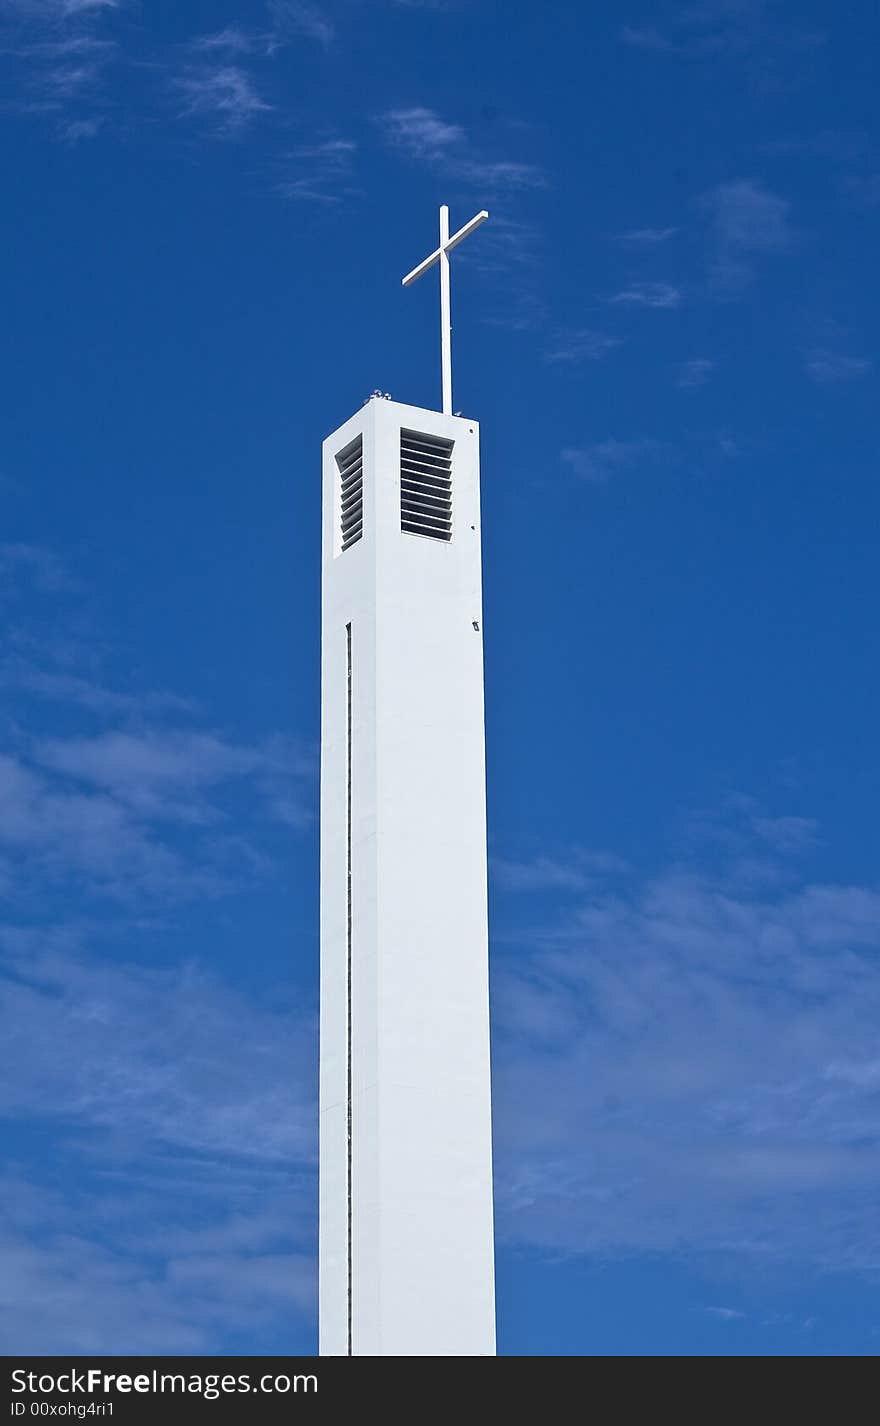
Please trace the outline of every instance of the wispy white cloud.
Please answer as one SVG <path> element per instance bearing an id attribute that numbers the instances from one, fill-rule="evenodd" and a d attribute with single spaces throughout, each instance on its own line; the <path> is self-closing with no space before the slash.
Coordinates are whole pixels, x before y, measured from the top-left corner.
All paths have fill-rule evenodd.
<path id="1" fill-rule="evenodd" d="M 639 281 L 631 284 L 608 299 L 611 303 L 624 306 L 643 307 L 661 310 L 674 308 L 680 305 L 682 298 L 680 290 L 667 282 L 647 281 Z"/>
<path id="2" fill-rule="evenodd" d="M 67 17 L 75 16 L 97 11 L 119 9 L 123 0 L 61 0 L 63 11 Z"/>
<path id="3" fill-rule="evenodd" d="M 671 458 L 671 452 L 662 442 L 649 438 L 642 438 L 622 440 L 615 437 L 608 437 L 601 441 L 576 448 L 565 448 L 561 453 L 561 460 L 581 479 L 596 484 L 605 483 L 614 476 L 622 472 L 644 464 L 654 465 L 662 457 Z"/>
<path id="4" fill-rule="evenodd" d="M 750 858 L 749 865 L 755 865 L 760 858 L 753 855 L 756 847 L 768 870 L 778 872 L 778 858 L 799 857 L 819 844 L 819 829 L 815 819 L 791 815 L 769 815 L 753 797 L 737 793 L 728 795 L 717 807 L 691 810 L 684 823 L 688 853 L 705 855 L 707 850 L 719 850 L 726 859 L 726 875 L 739 875 L 744 861 Z M 766 862 L 768 853 L 777 860 Z"/>
<path id="5" fill-rule="evenodd" d="M 36 21 L 62 21 L 120 8 L 122 0 L 3 0 L 0 17 L 5 9 L 8 14 L 19 15 L 24 18 Z"/>
<path id="6" fill-rule="evenodd" d="M 530 860 L 513 860 L 494 855 L 491 860 L 491 869 L 494 881 L 506 890 L 519 892 L 584 891 L 615 873 L 626 873 L 629 869 L 627 863 L 613 854 L 590 852 L 574 848 L 565 859 L 541 855 Z"/>
<path id="7" fill-rule="evenodd" d="M 711 378 L 717 367 L 717 363 L 713 360 L 708 358 L 691 358 L 676 367 L 675 385 L 682 390 L 698 390 L 705 386 Z"/>
<path id="8" fill-rule="evenodd" d="M 709 274 L 716 289 L 722 295 L 738 295 L 753 278 L 754 264 L 759 257 L 784 253 L 792 247 L 794 240 L 787 201 L 751 179 L 738 179 L 718 186 L 704 198 L 703 205 L 710 218 L 713 248 Z"/>
<path id="9" fill-rule="evenodd" d="M 581 329 L 573 331 L 558 333 L 544 355 L 544 360 L 552 364 L 574 364 L 584 361 L 593 361 L 601 359 L 621 345 L 623 339 L 600 331 L 589 329 Z"/>
<path id="10" fill-rule="evenodd" d="M 707 201 L 719 241 L 729 248 L 747 252 L 773 252 L 785 250 L 791 242 L 787 202 L 758 183 L 742 179 L 719 185 L 708 197 Z"/>
<path id="11" fill-rule="evenodd" d="M 0 1300 L 0 1351 L 6 1353 L 141 1354 L 222 1352 L 228 1331 L 240 1334 L 245 1322 L 258 1334 L 284 1328 L 287 1340 L 302 1340 L 315 1311 L 315 1262 L 311 1251 L 313 1232 L 293 1207 L 298 1199 L 308 1202 L 311 1194 L 294 1175 L 269 1168 L 244 1170 L 233 1158 L 146 1156 L 120 1167 L 129 1138 L 115 1139 L 116 1159 L 83 1180 L 83 1162 L 74 1160 L 75 1174 L 54 1176 L 51 1185 L 17 1167 L 0 1179 L 4 1208 L 0 1245 L 4 1269 L 4 1291 Z M 56 1167 L 70 1168 L 70 1140 L 56 1152 Z M 163 1226 L 145 1232 L 144 1223 L 158 1219 Z"/>
<path id="12" fill-rule="evenodd" d="M 300 35 L 326 46 L 332 43 L 335 33 L 335 26 L 324 9 L 308 0 L 269 0 L 268 8 L 274 27 L 275 33 L 280 36 Z"/>
<path id="13" fill-rule="evenodd" d="M 460 126 L 442 120 L 433 110 L 420 106 L 389 110 L 382 117 L 381 123 L 385 137 L 393 146 L 398 148 L 411 158 L 435 161 L 438 157 L 463 144 L 465 138 L 464 131 Z"/>
<path id="14" fill-rule="evenodd" d="M 255 48 L 265 48 L 267 41 L 265 36 L 256 36 L 236 26 L 228 26 L 219 31 L 198 36 L 191 41 L 191 47 L 197 51 L 248 54 L 253 52 Z"/>
<path id="15" fill-rule="evenodd" d="M 216 813 L 209 807 L 201 805 L 201 794 L 218 784 L 252 774 L 260 766 L 261 755 L 254 749 L 237 746 L 209 733 L 165 729 L 144 733 L 112 731 L 88 738 L 56 738 L 43 740 L 36 745 L 33 758 L 40 765 L 108 793 L 119 802 L 144 815 L 196 821 L 214 820 Z"/>
<path id="16" fill-rule="evenodd" d="M 283 736 L 247 741 L 205 728 L 196 704 L 172 695 L 117 691 L 104 674 L 105 642 L 85 612 L 90 596 L 52 552 L 30 544 L 6 544 L 0 551 L 0 589 L 10 650 L 3 663 L 5 719 L 0 724 L 0 882 L 7 910 L 0 932 L 0 1117 L 21 1166 L 2 1181 L 0 1349 L 4 1351 L 221 1352 L 246 1322 L 258 1337 L 280 1329 L 307 1344 L 314 1309 L 315 1007 L 278 986 L 265 1004 L 195 962 L 189 930 L 217 897 L 271 878 L 275 852 L 291 844 L 282 826 L 311 816 L 312 757 Z M 187 904 L 186 959 L 176 963 L 168 942 L 177 908 Z M 35 1138 L 52 1146 L 49 1158 L 30 1152 Z"/>
<path id="17" fill-rule="evenodd" d="M 462 161 L 462 176 L 476 186 L 481 186 L 487 192 L 542 188 L 547 186 L 547 180 L 543 172 L 532 163 L 508 160 L 494 160 L 487 158 L 471 157 Z"/>
<path id="18" fill-rule="evenodd" d="M 533 292 L 526 291 L 519 287 L 512 291 L 508 290 L 504 295 L 504 309 L 483 319 L 485 324 L 516 333 L 540 332 L 547 324 L 547 310 L 545 302 Z M 511 252 L 511 258 L 520 257 L 524 259 L 530 251 L 530 245 L 526 234 L 522 252 Z"/>
<path id="19" fill-rule="evenodd" d="M 144 1147 L 227 1157 L 246 1162 L 311 1163 L 316 1146 L 313 1120 L 315 1021 L 310 1007 L 303 1013 L 262 1009 L 193 964 L 166 970 L 114 963 L 77 948 L 68 934 L 0 927 L 0 945 L 6 952 L 5 974 L 0 977 L 0 997 L 3 1003 L 5 1069 L 0 1090 L 0 1113 L 63 1123 L 69 1129 L 97 1129 L 139 1140 Z"/>
<path id="20" fill-rule="evenodd" d="M 103 117 L 95 108 L 107 103 L 106 79 L 108 68 L 121 54 L 104 21 L 120 8 L 116 0 L 6 0 L 0 11 L 0 51 L 16 64 L 7 79 L 7 107 L 14 112 L 64 116 L 57 130 L 66 142 L 93 135 L 87 131 L 90 124 L 96 133 Z"/>
<path id="21" fill-rule="evenodd" d="M 51 738 L 38 743 L 29 757 L 0 752 L 0 847 L 16 859 L 22 898 L 31 886 L 74 880 L 78 898 L 108 897 L 123 901 L 160 898 L 168 904 L 195 896 L 210 897 L 225 894 L 267 870 L 270 863 L 257 847 L 259 824 L 280 823 L 300 830 L 312 821 L 310 758 L 277 737 L 260 747 L 237 746 L 212 734 L 168 729 L 143 732 L 111 731 L 89 738 Z"/>
<path id="22" fill-rule="evenodd" d="M 877 1261 L 873 1189 L 880 1166 L 876 1025 L 880 1007 L 880 892 L 871 886 L 815 883 L 797 874 L 798 856 L 809 855 L 816 825 L 799 815 L 775 817 L 747 798 L 714 819 L 731 834 L 714 868 L 696 854 L 653 876 L 634 876 L 582 894 L 567 884 L 554 922 L 529 927 L 518 908 L 509 912 L 513 952 L 495 960 L 495 1029 L 499 1232 L 555 1251 L 699 1253 L 872 1271 Z M 738 872 L 744 853 L 769 865 L 764 884 L 744 884 Z M 502 934 L 507 917 L 501 884 L 496 914 Z"/>
<path id="23" fill-rule="evenodd" d="M 622 27 L 620 33 L 620 39 L 626 44 L 633 47 L 663 53 L 675 52 L 675 42 L 653 25 L 628 25 Z"/>
<path id="24" fill-rule="evenodd" d="M 663 228 L 649 227 L 631 230 L 620 234 L 620 241 L 638 247 L 654 247 L 666 242 L 680 231 L 677 227 L 672 226 Z"/>
<path id="25" fill-rule="evenodd" d="M 74 641 L 66 638 L 65 611 L 80 604 L 85 594 L 52 552 L 29 544 L 0 546 L 0 603 L 6 604 L 9 653 L 0 660 L 0 677 L 9 719 L 0 731 L 0 873 L 15 876 L 18 901 L 38 899 L 47 886 L 64 887 L 71 903 L 110 897 L 115 901 L 167 901 L 222 895 L 271 869 L 271 854 L 260 850 L 283 827 L 302 829 L 312 821 L 313 757 L 289 738 L 275 734 L 247 743 L 204 727 L 195 702 L 168 692 L 114 687 L 96 662 L 100 639 L 93 630 L 83 668 Z M 17 629 L 26 602 L 46 604 L 59 647 L 35 630 Z M 46 702 L 49 726 L 59 723 L 64 731 L 29 737 L 24 728 L 33 721 L 33 698 Z M 90 731 L 71 731 L 84 717 Z"/>
<path id="26" fill-rule="evenodd" d="M 871 172 L 863 174 L 853 174 L 845 176 L 842 183 L 845 192 L 848 196 L 858 207 L 871 209 L 880 205 L 880 173 Z"/>
<path id="27" fill-rule="evenodd" d="M 301 0 L 269 0 L 266 10 L 267 26 L 253 30 L 236 23 L 225 25 L 222 29 L 197 35 L 189 43 L 189 49 L 203 54 L 233 56 L 273 56 L 291 44 L 301 39 L 313 40 L 326 47 L 332 43 L 335 33 L 333 24 L 322 8 Z"/>
<path id="28" fill-rule="evenodd" d="M 495 157 L 478 150 L 462 126 L 443 119 L 434 110 L 421 106 L 387 110 L 378 121 L 386 142 L 408 158 L 454 174 L 459 182 L 466 181 L 488 193 L 540 187 L 547 183 L 544 174 L 533 164 L 513 159 Z"/>
<path id="29" fill-rule="evenodd" d="M 217 895 L 236 884 L 206 844 L 203 856 L 191 860 L 179 846 L 156 834 L 121 802 L 104 793 L 72 789 L 44 776 L 20 759 L 2 752 L 0 756 L 0 848 L 16 858 L 19 902 L 55 883 L 74 881 L 78 896 L 101 896 L 121 900 L 163 897 L 176 900 Z"/>
<path id="30" fill-rule="evenodd" d="M 837 385 L 844 384 L 868 375 L 873 369 L 873 361 L 864 357 L 857 357 L 825 348 L 814 348 L 804 355 L 804 368 L 808 376 L 818 385 Z"/>
<path id="31" fill-rule="evenodd" d="M 760 152 L 769 156 L 788 157 L 794 156 L 829 160 L 834 163 L 857 164 L 870 161 L 873 151 L 868 132 L 859 130 L 823 129 L 810 133 L 803 133 L 794 137 L 776 139 L 763 143 L 760 147 Z"/>
<path id="32" fill-rule="evenodd" d="M 101 131 L 104 122 L 101 117 L 94 116 L 89 118 L 67 121 L 62 124 L 61 133 L 65 142 L 74 145 L 82 141 L 97 137 Z"/>
<path id="33" fill-rule="evenodd" d="M 819 839 L 819 827 L 815 819 L 789 815 L 783 816 L 769 816 L 756 809 L 750 809 L 747 805 L 743 810 L 746 817 L 746 825 L 753 835 L 770 847 L 773 852 L 779 855 L 797 855 L 816 846 Z"/>
<path id="34" fill-rule="evenodd" d="M 314 1312 L 315 1017 L 312 1008 L 264 1008 L 195 965 L 162 970 L 104 958 L 86 950 L 68 930 L 0 927 L 0 1005 L 6 1031 L 0 1049 L 0 1113 L 7 1125 L 26 1122 L 29 1133 L 58 1133 L 53 1166 L 75 1165 L 75 1174 L 54 1173 L 52 1188 L 17 1170 L 2 1182 L 4 1291 L 0 1296 L 0 1349 L 8 1351 L 216 1352 L 226 1331 L 283 1321 L 300 1330 Z"/>
<path id="35" fill-rule="evenodd" d="M 0 686 L 9 692 L 16 692 L 88 710 L 101 715 L 141 719 L 162 714 L 191 714 L 197 711 L 195 700 L 167 691 L 146 689 L 134 692 L 111 687 L 98 679 L 39 665 L 12 652 L 0 665 Z"/>
<path id="36" fill-rule="evenodd" d="M 80 587 L 55 553 L 47 547 L 24 542 L 11 542 L 0 545 L 0 597 L 9 598 L 22 592 L 33 590 L 40 594 L 58 595 L 76 592 Z"/>
<path id="37" fill-rule="evenodd" d="M 355 156 L 359 147 L 354 140 L 332 135 L 301 146 L 292 150 L 285 160 L 286 175 L 279 184 L 279 189 L 286 197 L 300 201 L 324 203 L 338 203 L 350 191 Z"/>
<path id="38" fill-rule="evenodd" d="M 654 22 L 625 24 L 620 31 L 620 40 L 629 47 L 655 54 L 692 60 L 731 59 L 748 59 L 759 74 L 768 79 L 787 58 L 800 56 L 824 43 L 824 35 L 817 29 L 780 19 L 763 0 L 701 0 L 672 8 L 659 24 Z"/>
<path id="39" fill-rule="evenodd" d="M 104 9 L 119 9 L 123 0 L 60 0 L 61 6 L 65 15 L 71 16 Z"/>
<path id="40" fill-rule="evenodd" d="M 264 100 L 257 90 L 253 77 L 238 64 L 222 63 L 218 65 L 207 64 L 197 69 L 191 68 L 175 80 L 175 87 L 183 102 L 182 115 L 200 120 L 214 133 L 220 136 L 237 136 L 258 116 L 270 111 L 273 106 Z"/>

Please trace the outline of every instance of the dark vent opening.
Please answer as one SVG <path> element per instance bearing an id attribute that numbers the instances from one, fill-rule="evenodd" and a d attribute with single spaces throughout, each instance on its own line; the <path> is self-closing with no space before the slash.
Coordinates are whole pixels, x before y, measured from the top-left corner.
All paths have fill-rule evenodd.
<path id="1" fill-rule="evenodd" d="M 360 539 L 363 531 L 363 437 L 358 435 L 336 458 L 340 480 L 340 522 L 342 551 Z"/>
<path id="2" fill-rule="evenodd" d="M 453 441 L 402 428 L 400 456 L 401 500 L 401 529 L 406 532 L 446 541 L 451 540 L 451 464 Z"/>

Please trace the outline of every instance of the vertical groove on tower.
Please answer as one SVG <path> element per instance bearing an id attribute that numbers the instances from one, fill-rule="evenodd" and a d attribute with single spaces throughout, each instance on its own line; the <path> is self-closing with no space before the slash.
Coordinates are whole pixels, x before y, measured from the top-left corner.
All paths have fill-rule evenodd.
<path id="1" fill-rule="evenodd" d="M 346 743 L 347 747 L 346 842 L 347 922 L 347 993 L 346 1026 L 347 1050 L 346 1058 L 347 1156 L 347 1356 L 353 1355 L 352 1340 L 352 1300 L 353 1278 L 352 1227 L 352 626 L 350 622 L 346 625 L 347 691 Z"/>

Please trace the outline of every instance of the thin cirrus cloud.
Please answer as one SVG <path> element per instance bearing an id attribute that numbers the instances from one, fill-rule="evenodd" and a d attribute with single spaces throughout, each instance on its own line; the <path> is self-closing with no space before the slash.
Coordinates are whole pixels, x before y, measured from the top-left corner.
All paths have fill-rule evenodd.
<path id="1" fill-rule="evenodd" d="M 763 258 L 786 253 L 794 245 L 794 233 L 791 226 L 788 201 L 752 179 L 739 179 L 719 185 L 703 198 L 702 206 L 709 218 L 711 247 L 709 268 L 710 282 L 720 296 L 738 296 L 747 288 L 753 279 L 757 262 Z"/>
<path id="2" fill-rule="evenodd" d="M 594 484 L 605 484 L 615 476 L 644 464 L 655 464 L 664 456 L 669 457 L 670 453 L 665 444 L 652 438 L 622 439 L 608 437 L 601 441 L 575 448 L 571 447 L 562 450 L 561 459 L 579 479 Z"/>
<path id="3" fill-rule="evenodd" d="M 61 137 L 67 144 L 74 145 L 84 140 L 95 138 L 100 133 L 104 122 L 101 117 L 91 117 L 66 122 L 61 125 Z"/>
<path id="4" fill-rule="evenodd" d="M 144 1145 L 265 1162 L 310 1164 L 314 1156 L 314 1071 L 312 1061 L 316 1028 L 313 1011 L 263 1008 L 194 964 L 162 968 L 106 961 L 81 944 L 82 934 L 50 929 L 22 931 L 0 926 L 0 942 L 5 974 L 0 984 L 8 1033 L 2 1051 L 8 1059 L 0 1093 L 0 1111 L 63 1121 L 72 1129 L 129 1130 Z M 100 1035 L 85 1035 L 88 1026 L 100 1027 Z"/>
<path id="5" fill-rule="evenodd" d="M 0 23 L 11 22 L 3 28 L 3 48 L 11 66 L 6 78 L 7 106 L 14 112 L 38 115 L 57 120 L 58 136 L 68 144 L 97 135 L 104 117 L 96 110 L 110 103 L 109 68 L 120 60 L 123 52 L 108 26 L 120 6 L 113 0 L 7 0 L 5 7 L 0 7 Z"/>
<path id="6" fill-rule="evenodd" d="M 231 1162 L 190 1162 L 188 1179 L 170 1180 L 149 1160 L 127 1169 L 109 1162 L 89 1180 L 88 1193 L 65 1187 L 58 1174 L 50 1185 L 18 1168 L 0 1180 L 6 1218 L 0 1234 L 5 1289 L 0 1306 L 0 1350 L 7 1354 L 42 1352 L 169 1354 L 221 1352 L 244 1321 L 269 1336 L 282 1324 L 286 1341 L 296 1340 L 315 1312 L 316 1275 L 309 1234 L 292 1233 L 290 1201 L 298 1186 L 288 1176 L 237 1172 Z M 143 1205 L 151 1193 L 167 1225 L 165 1236 L 144 1233 Z M 224 1213 L 211 1173 L 237 1208 Z M 83 1170 L 81 1156 L 69 1164 L 80 1181 Z M 205 1244 L 199 1253 L 191 1245 Z"/>
<path id="7" fill-rule="evenodd" d="M 491 157 L 478 151 L 462 126 L 443 119 L 432 109 L 421 106 L 390 109 L 379 117 L 378 122 L 386 143 L 412 161 L 426 163 L 435 168 L 454 170 L 457 177 L 492 192 L 545 187 L 545 175 L 533 164 L 513 159 Z"/>
<path id="8" fill-rule="evenodd" d="M 20 900 L 39 902 L 49 888 L 64 889 L 72 907 L 109 899 L 118 903 L 174 902 L 225 895 L 272 869 L 271 845 L 280 829 L 301 830 L 313 821 L 314 761 L 310 750 L 275 732 L 250 743 L 205 727 L 195 702 L 171 692 L 119 688 L 94 665 L 101 635 L 93 627 L 83 654 L 69 632 L 78 622 L 85 593 L 52 552 L 32 545 L 10 544 L 0 548 L 0 602 L 6 606 L 9 651 L 0 662 L 0 679 L 11 714 L 0 741 L 0 876 L 16 880 Z M 33 740 L 25 735 L 35 697 L 44 704 L 42 736 Z M 51 636 L 39 620 L 25 617 L 28 600 L 50 615 Z M 70 732 L 71 720 L 88 718 L 89 732 Z"/>
<path id="9" fill-rule="evenodd" d="M 268 8 L 276 36 L 281 38 L 300 35 L 326 46 L 331 44 L 335 35 L 335 26 L 324 9 L 306 0 L 270 0 Z"/>
<path id="10" fill-rule="evenodd" d="M 499 1231 L 503 1238 L 559 1252 L 713 1254 L 726 1260 L 871 1272 L 875 1261 L 874 1187 L 880 1166 L 880 1138 L 874 1101 L 880 1076 L 875 1034 L 880 993 L 873 965 L 880 946 L 880 895 L 869 885 L 815 883 L 799 869 L 817 834 L 809 818 L 769 816 L 747 800 L 719 811 L 713 825 L 729 835 L 653 876 L 626 875 L 579 895 L 569 884 L 555 914 L 530 921 L 512 898 L 535 889 L 522 877 L 500 885 L 499 944 L 513 948 L 496 958 L 494 985 Z M 742 875 L 743 862 L 763 864 L 764 878 Z"/>
<path id="11" fill-rule="evenodd" d="M 183 903 L 201 907 L 274 874 L 272 827 L 302 826 L 311 814 L 312 757 L 277 734 L 251 744 L 204 727 L 196 704 L 175 695 L 119 692 L 100 670 L 103 637 L 92 621 L 82 663 L 71 630 L 82 624 L 88 593 L 50 550 L 10 543 L 0 550 L 0 590 L 12 649 L 3 665 L 7 719 L 0 736 L 0 883 L 7 894 L 7 919 L 0 927 L 0 1112 L 17 1167 L 0 1184 L 5 1210 L 0 1236 L 5 1291 L 0 1302 L 0 1350 L 221 1351 L 246 1320 L 259 1333 L 306 1334 L 314 1309 L 315 1012 L 310 1000 L 264 1003 L 197 964 L 193 956 L 169 961 L 157 945 Z M 34 1136 L 53 1145 L 50 1158 L 29 1157 Z M 35 740 L 25 730 L 36 723 L 55 730 Z"/>
<path id="12" fill-rule="evenodd" d="M 66 787 L 9 753 L 0 753 L 0 868 L 18 888 L 18 903 L 38 905 L 50 888 L 74 887 L 76 904 L 99 898 L 121 903 L 168 897 L 182 901 L 198 895 L 215 896 L 226 884 L 206 858 L 190 858 L 166 837 L 158 836 L 110 796 Z"/>
<path id="13" fill-rule="evenodd" d="M 880 1007 L 872 962 L 880 946 L 880 906 L 875 889 L 857 885 L 822 885 L 800 875 L 797 861 L 815 843 L 816 824 L 801 815 L 772 815 L 747 798 L 694 818 L 692 851 L 667 870 L 644 877 L 606 853 L 493 863 L 501 901 L 493 986 L 498 1225 L 501 1240 L 555 1252 L 699 1254 L 737 1261 L 869 1271 L 873 1261 L 873 1198 L 880 1148 L 873 1103 L 880 1077 L 874 1032 Z M 314 1176 L 314 1021 L 312 1013 L 261 1007 L 198 968 L 148 968 L 99 960 L 69 932 L 28 930 L 0 934 L 7 970 L 0 991 L 16 1073 L 0 1076 L 0 1108 L 33 1126 L 63 1121 L 68 1140 L 80 1135 L 103 1178 L 95 1195 L 66 1196 L 24 1180 L 5 1184 L 10 1211 L 3 1256 L 14 1272 L 16 1310 L 0 1312 L 0 1339 L 7 1350 L 62 1340 L 76 1282 L 101 1291 L 80 1292 L 73 1340 L 77 1350 L 212 1349 L 246 1309 L 301 1319 L 314 1305 L 311 1202 Z M 142 1182 L 164 1197 L 161 1226 L 133 1230 Z M 565 898 L 535 921 L 522 911 L 520 897 Z M 742 880 L 743 855 L 768 864 L 762 885 Z"/>
<path id="14" fill-rule="evenodd" d="M 115 794 L 103 788 L 74 783 L 8 753 L 0 753 L 0 869 L 16 883 L 18 904 L 38 906 L 51 889 L 65 892 L 70 908 L 105 902 L 130 905 L 160 902 L 165 905 L 226 895 L 268 870 L 268 863 L 256 847 L 253 819 L 242 811 L 234 830 L 226 828 L 226 815 L 220 802 L 207 800 L 203 791 L 168 787 L 145 794 L 142 789 Z M 265 800 L 277 806 L 280 820 L 293 821 L 293 812 L 269 783 Z"/>
<path id="15" fill-rule="evenodd" d="M 627 873 L 630 869 L 627 863 L 616 855 L 576 848 L 564 857 L 541 855 L 529 860 L 517 860 L 493 855 L 490 865 L 493 881 L 505 890 L 521 892 L 583 892 L 617 874 Z"/>
<path id="16" fill-rule="evenodd" d="M 680 231 L 677 227 L 672 226 L 663 228 L 651 227 L 630 230 L 620 234 L 620 241 L 636 247 L 654 247 L 666 242 Z"/>
<path id="17" fill-rule="evenodd" d="M 821 386 L 834 386 L 848 383 L 868 375 L 873 369 L 873 362 L 867 358 L 854 356 L 825 348 L 814 348 L 804 356 L 804 369 L 813 382 Z"/>
<path id="18" fill-rule="evenodd" d="M 665 29 L 652 24 L 634 25 L 630 24 L 623 26 L 620 32 L 620 39 L 626 46 L 659 54 L 695 58 L 706 58 L 719 55 L 726 56 L 743 54 L 753 46 L 749 31 L 740 24 L 702 25 L 689 20 L 687 11 L 680 16 L 674 17 L 673 25 Z M 699 14 L 700 7 L 695 7 L 688 14 L 695 19 Z M 714 7 L 707 7 L 703 13 L 709 15 Z"/>
<path id="19" fill-rule="evenodd" d="M 122 0 L 61 0 L 60 8 L 65 16 L 70 16 L 103 9 L 116 9 L 120 7 Z"/>
<path id="20" fill-rule="evenodd" d="M 210 808 L 199 809 L 200 793 L 224 782 L 252 774 L 260 761 L 260 755 L 255 749 L 237 746 L 211 733 L 171 730 L 156 732 L 109 731 L 90 738 L 54 738 L 37 743 L 33 756 L 39 765 L 110 794 L 139 813 L 184 819 L 214 819 Z"/>
<path id="21" fill-rule="evenodd" d="M 123 0 L 5 0 L 6 11 L 29 20 L 56 23 L 88 16 L 98 12 L 119 9 Z"/>
<path id="22" fill-rule="evenodd" d="M 658 55 L 696 61 L 725 60 L 755 60 L 755 76 L 763 83 L 782 65 L 793 62 L 824 43 L 824 34 L 818 30 L 777 18 L 761 0 L 733 0 L 708 0 L 708 3 L 673 7 L 663 23 L 627 23 L 619 31 L 620 42 L 634 49 Z"/>
<path id="23" fill-rule="evenodd" d="M 573 365 L 585 361 L 599 361 L 621 345 L 623 339 L 591 328 L 572 331 L 559 333 L 544 354 L 544 360 L 551 364 Z"/>
<path id="24" fill-rule="evenodd" d="M 691 358 L 679 364 L 676 368 L 675 384 L 679 389 L 689 391 L 699 390 L 708 384 L 717 368 L 717 364 L 713 359 L 705 358 Z"/>
<path id="25" fill-rule="evenodd" d="M 387 111 L 382 117 L 380 122 L 387 141 L 413 159 L 435 161 L 444 156 L 452 149 L 456 149 L 466 141 L 464 131 L 460 126 L 443 120 L 432 110 L 418 106 Z"/>
<path id="26" fill-rule="evenodd" d="M 295 0 L 270 0 L 267 9 L 268 27 L 258 31 L 249 31 L 236 24 L 226 25 L 221 30 L 197 36 L 189 44 L 197 51 L 245 55 L 250 54 L 272 54 L 300 38 L 314 41 L 325 47 L 329 46 L 335 38 L 335 27 L 322 8 Z"/>
<path id="27" fill-rule="evenodd" d="M 197 51 L 210 53 L 249 54 L 255 50 L 265 48 L 268 42 L 268 37 L 251 34 L 235 26 L 227 26 L 223 30 L 195 37 L 190 43 L 191 48 Z"/>
<path id="28" fill-rule="evenodd" d="M 243 132 L 257 117 L 270 111 L 274 107 L 259 94 L 254 78 L 238 64 L 222 63 L 214 66 L 206 65 L 198 69 L 192 69 L 176 78 L 174 86 L 182 102 L 181 115 L 202 121 L 207 128 L 218 136 L 236 136 Z"/>
<path id="29" fill-rule="evenodd" d="M 193 964 L 162 969 L 97 956 L 76 933 L 52 927 L 24 931 L 0 925 L 0 1002 L 4 1025 L 0 1109 L 6 1123 L 49 1134 L 64 1125 L 54 1161 L 76 1171 L 43 1177 L 37 1165 L 8 1173 L 2 1184 L 5 1213 L 0 1238 L 6 1290 L 0 1303 L 0 1350 L 208 1351 L 222 1349 L 225 1333 L 249 1319 L 270 1331 L 281 1321 L 300 1331 L 314 1311 L 313 1213 L 315 1016 L 311 1007 L 265 1008 Z"/>
<path id="30" fill-rule="evenodd" d="M 284 161 L 285 175 L 277 187 L 284 196 L 293 200 L 331 204 L 341 202 L 350 188 L 358 145 L 351 139 L 335 136 L 299 146 L 291 151 Z"/>
<path id="31" fill-rule="evenodd" d="M 7 542 L 0 545 L 0 597 L 10 601 L 35 593 L 39 595 L 56 595 L 76 593 L 80 587 L 78 582 L 70 573 L 55 553 L 46 547 L 25 542 Z"/>
<path id="32" fill-rule="evenodd" d="M 641 307 L 658 310 L 669 310 L 678 307 L 682 300 L 681 291 L 670 283 L 657 281 L 639 281 L 631 284 L 608 299 L 611 304 L 636 308 Z"/>
<path id="33" fill-rule="evenodd" d="M 81 708 L 97 714 L 141 719 L 146 716 L 192 714 L 198 710 L 194 699 L 168 691 L 147 689 L 135 692 L 114 688 L 98 679 L 39 665 L 17 653 L 11 653 L 0 664 L 0 686 L 10 694 L 22 694 L 65 704 L 70 708 Z"/>

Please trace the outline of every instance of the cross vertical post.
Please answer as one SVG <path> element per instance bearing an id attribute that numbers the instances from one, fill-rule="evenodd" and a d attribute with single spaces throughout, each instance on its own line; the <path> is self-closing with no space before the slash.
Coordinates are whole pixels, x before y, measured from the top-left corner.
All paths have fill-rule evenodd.
<path id="1" fill-rule="evenodd" d="M 442 412 L 452 415 L 451 313 L 450 266 L 448 251 L 449 235 L 449 206 L 441 205 L 439 212 L 440 290 Z"/>
<path id="2" fill-rule="evenodd" d="M 402 279 L 402 286 L 408 286 L 434 265 L 439 264 L 440 274 L 441 377 L 442 395 L 442 410 L 444 414 L 452 414 L 451 310 L 449 253 L 466 237 L 484 222 L 490 216 L 486 210 L 482 210 L 450 237 L 449 232 L 449 208 L 443 204 L 439 211 L 439 247 Z"/>

